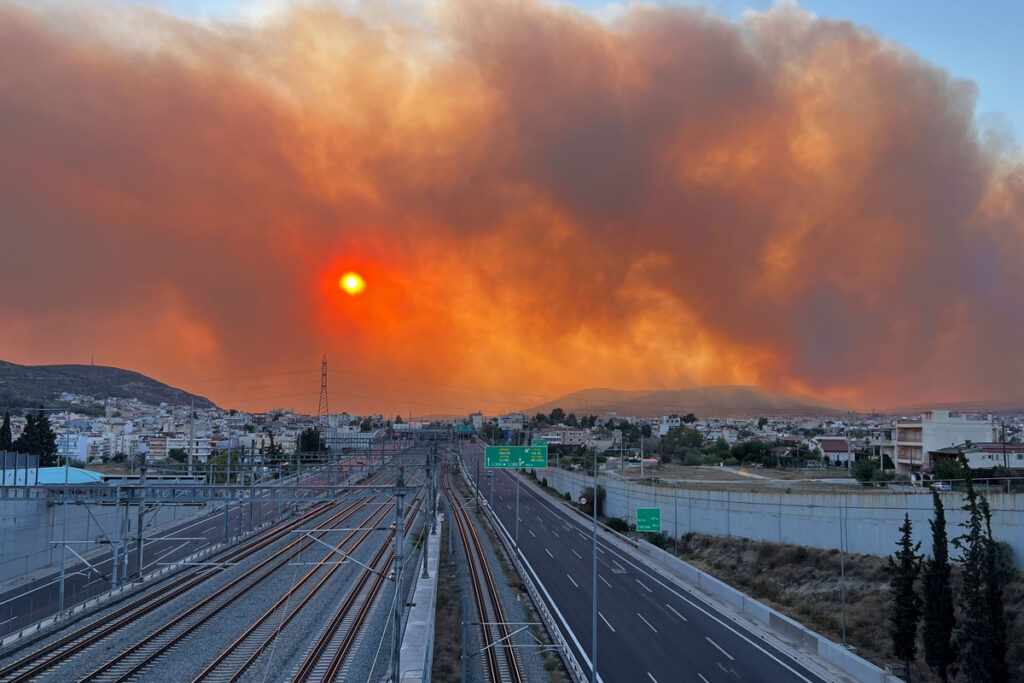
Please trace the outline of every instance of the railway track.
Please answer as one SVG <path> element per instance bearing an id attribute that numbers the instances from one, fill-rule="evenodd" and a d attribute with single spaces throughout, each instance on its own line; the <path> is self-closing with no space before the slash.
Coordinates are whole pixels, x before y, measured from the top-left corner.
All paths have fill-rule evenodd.
<path id="1" fill-rule="evenodd" d="M 0 680 L 15 682 L 29 681 L 65 663 L 121 631 L 140 619 L 187 593 L 212 577 L 224 571 L 226 567 L 251 557 L 288 536 L 292 531 L 333 510 L 342 501 L 336 501 L 306 512 L 294 519 L 240 545 L 217 558 L 221 565 L 201 567 L 169 581 L 158 589 L 147 592 L 106 616 L 102 622 L 88 624 L 35 650 L 0 669 Z M 360 503 L 356 502 L 333 514 L 318 526 L 341 523 L 340 519 Z M 295 540 L 257 566 L 262 567 L 300 542 Z"/>
<path id="2" fill-rule="evenodd" d="M 351 651 L 376 599 L 384 585 L 394 561 L 394 550 L 390 543 L 396 531 L 391 530 L 386 543 L 382 544 L 373 558 L 362 572 L 293 676 L 293 681 L 334 681 L 339 677 L 344 663 Z M 405 537 L 409 534 L 414 519 L 422 502 L 422 498 L 416 498 L 406 515 Z M 394 576 L 393 581 L 398 582 L 402 577 Z"/>
<path id="3" fill-rule="evenodd" d="M 511 645 L 510 635 L 501 601 L 475 526 L 469 513 L 459 500 L 451 480 L 450 467 L 446 464 L 442 474 L 442 489 L 449 502 L 467 559 L 474 599 L 477 610 L 482 651 L 486 653 L 485 676 L 494 683 L 521 682 L 524 678 L 515 650 Z"/>
<path id="4" fill-rule="evenodd" d="M 387 517 L 394 507 L 394 502 L 382 506 L 367 520 L 367 528 L 352 542 L 358 531 L 352 532 L 336 549 L 345 548 L 346 557 L 337 563 L 337 555 L 332 551 L 327 553 L 316 566 L 300 579 L 269 609 L 244 632 L 194 680 L 198 681 L 238 681 L 245 672 L 275 640 L 316 594 L 322 590 L 333 575 L 347 562 L 349 557 Z M 378 557 L 394 536 L 394 531 L 390 529 L 378 552 Z M 345 547 L 351 540 L 353 545 Z"/>

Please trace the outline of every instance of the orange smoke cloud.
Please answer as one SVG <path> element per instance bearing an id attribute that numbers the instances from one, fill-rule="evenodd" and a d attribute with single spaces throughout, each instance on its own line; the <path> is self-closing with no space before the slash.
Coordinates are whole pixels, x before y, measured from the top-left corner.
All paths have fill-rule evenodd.
<path id="1" fill-rule="evenodd" d="M 460 0 L 387 11 L 372 3 L 347 12 L 324 5 L 299 6 L 257 25 L 195 24 L 147 8 L 33 9 L 0 3 L 0 287 L 0 357 L 21 363 L 96 361 L 136 369 L 235 407 L 315 409 L 319 356 L 331 359 L 334 410 L 440 412 L 481 408 L 492 413 L 584 387 L 667 388 L 708 384 L 750 384 L 801 391 L 859 407 L 1008 396 L 1022 385 L 1024 366 L 1013 356 L 1024 340 L 1024 277 L 1016 263 L 1024 245 L 1024 167 L 1019 151 L 980 132 L 974 119 L 974 87 L 848 23 L 820 20 L 792 6 L 730 22 L 697 8 L 631 7 L 609 25 L 571 9 L 535 2 Z M 365 278 L 366 291 L 349 297 L 336 284 L 350 270 Z"/>

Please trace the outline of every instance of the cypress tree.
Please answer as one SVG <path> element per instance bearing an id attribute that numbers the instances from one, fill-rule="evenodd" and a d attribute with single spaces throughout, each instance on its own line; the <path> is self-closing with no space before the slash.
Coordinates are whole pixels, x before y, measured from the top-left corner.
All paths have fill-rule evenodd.
<path id="1" fill-rule="evenodd" d="M 1009 672 L 1006 660 L 1007 648 L 1007 631 L 1003 608 L 1002 585 L 1006 578 L 999 561 L 999 548 L 992 535 L 991 522 L 991 512 L 986 498 L 983 495 L 980 502 L 986 530 L 985 541 L 986 551 L 984 573 L 984 597 L 989 623 L 989 631 L 991 635 L 989 642 L 990 650 L 986 680 L 998 683 L 1009 681 Z"/>
<path id="2" fill-rule="evenodd" d="M 2 424 L 0 427 L 0 451 L 7 451 L 11 450 L 13 441 L 9 411 L 5 411 Z"/>
<path id="3" fill-rule="evenodd" d="M 923 629 L 924 659 L 944 683 L 949 680 L 950 668 L 957 656 L 952 639 L 955 621 L 944 507 L 938 493 L 933 491 L 934 519 L 929 522 L 932 533 L 932 557 L 924 561 L 922 579 L 923 607 L 922 611 Z"/>
<path id="4" fill-rule="evenodd" d="M 38 448 L 37 452 L 40 457 L 40 466 L 45 467 L 52 467 L 58 465 L 56 436 L 52 428 L 48 417 L 42 411 L 38 411 L 36 417 L 36 423 L 38 444 Z"/>
<path id="5" fill-rule="evenodd" d="M 984 530 L 984 515 L 979 497 L 974 488 L 970 470 L 962 453 L 959 457 L 963 469 L 966 487 L 964 511 L 968 513 L 968 520 L 960 524 L 966 531 L 953 542 L 961 550 L 962 586 L 960 598 L 963 617 L 957 635 L 960 665 L 968 680 L 989 681 L 988 675 L 991 665 L 992 623 L 988 614 L 986 579 L 988 568 L 988 545 Z"/>
<path id="6" fill-rule="evenodd" d="M 890 590 L 893 600 L 890 622 L 890 634 L 892 638 L 894 655 L 906 664 L 907 681 L 910 679 L 910 668 L 916 654 L 916 639 L 917 625 L 921 615 L 921 601 L 914 587 L 921 570 L 921 560 L 917 553 L 921 543 L 914 544 L 912 537 L 912 524 L 907 513 L 904 522 L 900 528 L 901 537 L 897 544 L 899 549 L 895 555 L 889 558 L 889 576 Z"/>
<path id="7" fill-rule="evenodd" d="M 26 426 L 19 438 L 12 443 L 12 450 L 33 455 L 38 455 L 40 459 L 39 463 L 41 467 L 48 467 L 57 465 L 57 451 L 56 438 L 48 419 L 41 411 L 37 411 L 36 416 L 29 413 L 26 417 Z"/>
<path id="8" fill-rule="evenodd" d="M 20 453 L 37 454 L 37 443 L 38 439 L 35 418 L 30 412 L 26 416 L 26 424 L 18 438 L 12 444 L 12 450 Z"/>

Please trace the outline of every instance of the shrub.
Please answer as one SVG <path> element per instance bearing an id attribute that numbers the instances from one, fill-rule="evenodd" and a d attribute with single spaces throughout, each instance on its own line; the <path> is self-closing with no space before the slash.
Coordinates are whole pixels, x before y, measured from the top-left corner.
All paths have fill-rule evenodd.
<path id="1" fill-rule="evenodd" d="M 629 529 L 629 524 L 625 519 L 618 517 L 612 517 L 607 520 L 607 526 L 617 532 L 622 533 L 627 533 Z"/>

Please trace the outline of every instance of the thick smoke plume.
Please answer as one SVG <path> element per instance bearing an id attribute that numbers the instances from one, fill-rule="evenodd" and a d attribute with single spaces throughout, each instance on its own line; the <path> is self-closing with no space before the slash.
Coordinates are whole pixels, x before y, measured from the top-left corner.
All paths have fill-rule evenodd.
<path id="1" fill-rule="evenodd" d="M 238 407 L 316 407 L 318 361 L 325 351 L 333 363 L 334 409 L 433 412 L 480 407 L 488 413 L 583 387 L 668 388 L 710 384 L 755 384 L 864 408 L 922 401 L 990 398 L 1022 394 L 1024 330 L 1024 166 L 1019 150 L 978 128 L 973 86 L 856 26 L 785 7 L 731 22 L 698 8 L 630 7 L 608 24 L 569 8 L 528 1 L 461 0 L 429 4 L 299 5 L 258 23 L 192 23 L 145 7 L 0 5 L 0 357 L 21 363 L 98 362 L 140 370 Z M 348 269 L 362 272 L 368 289 L 354 298 L 337 289 L 337 277 Z"/>

